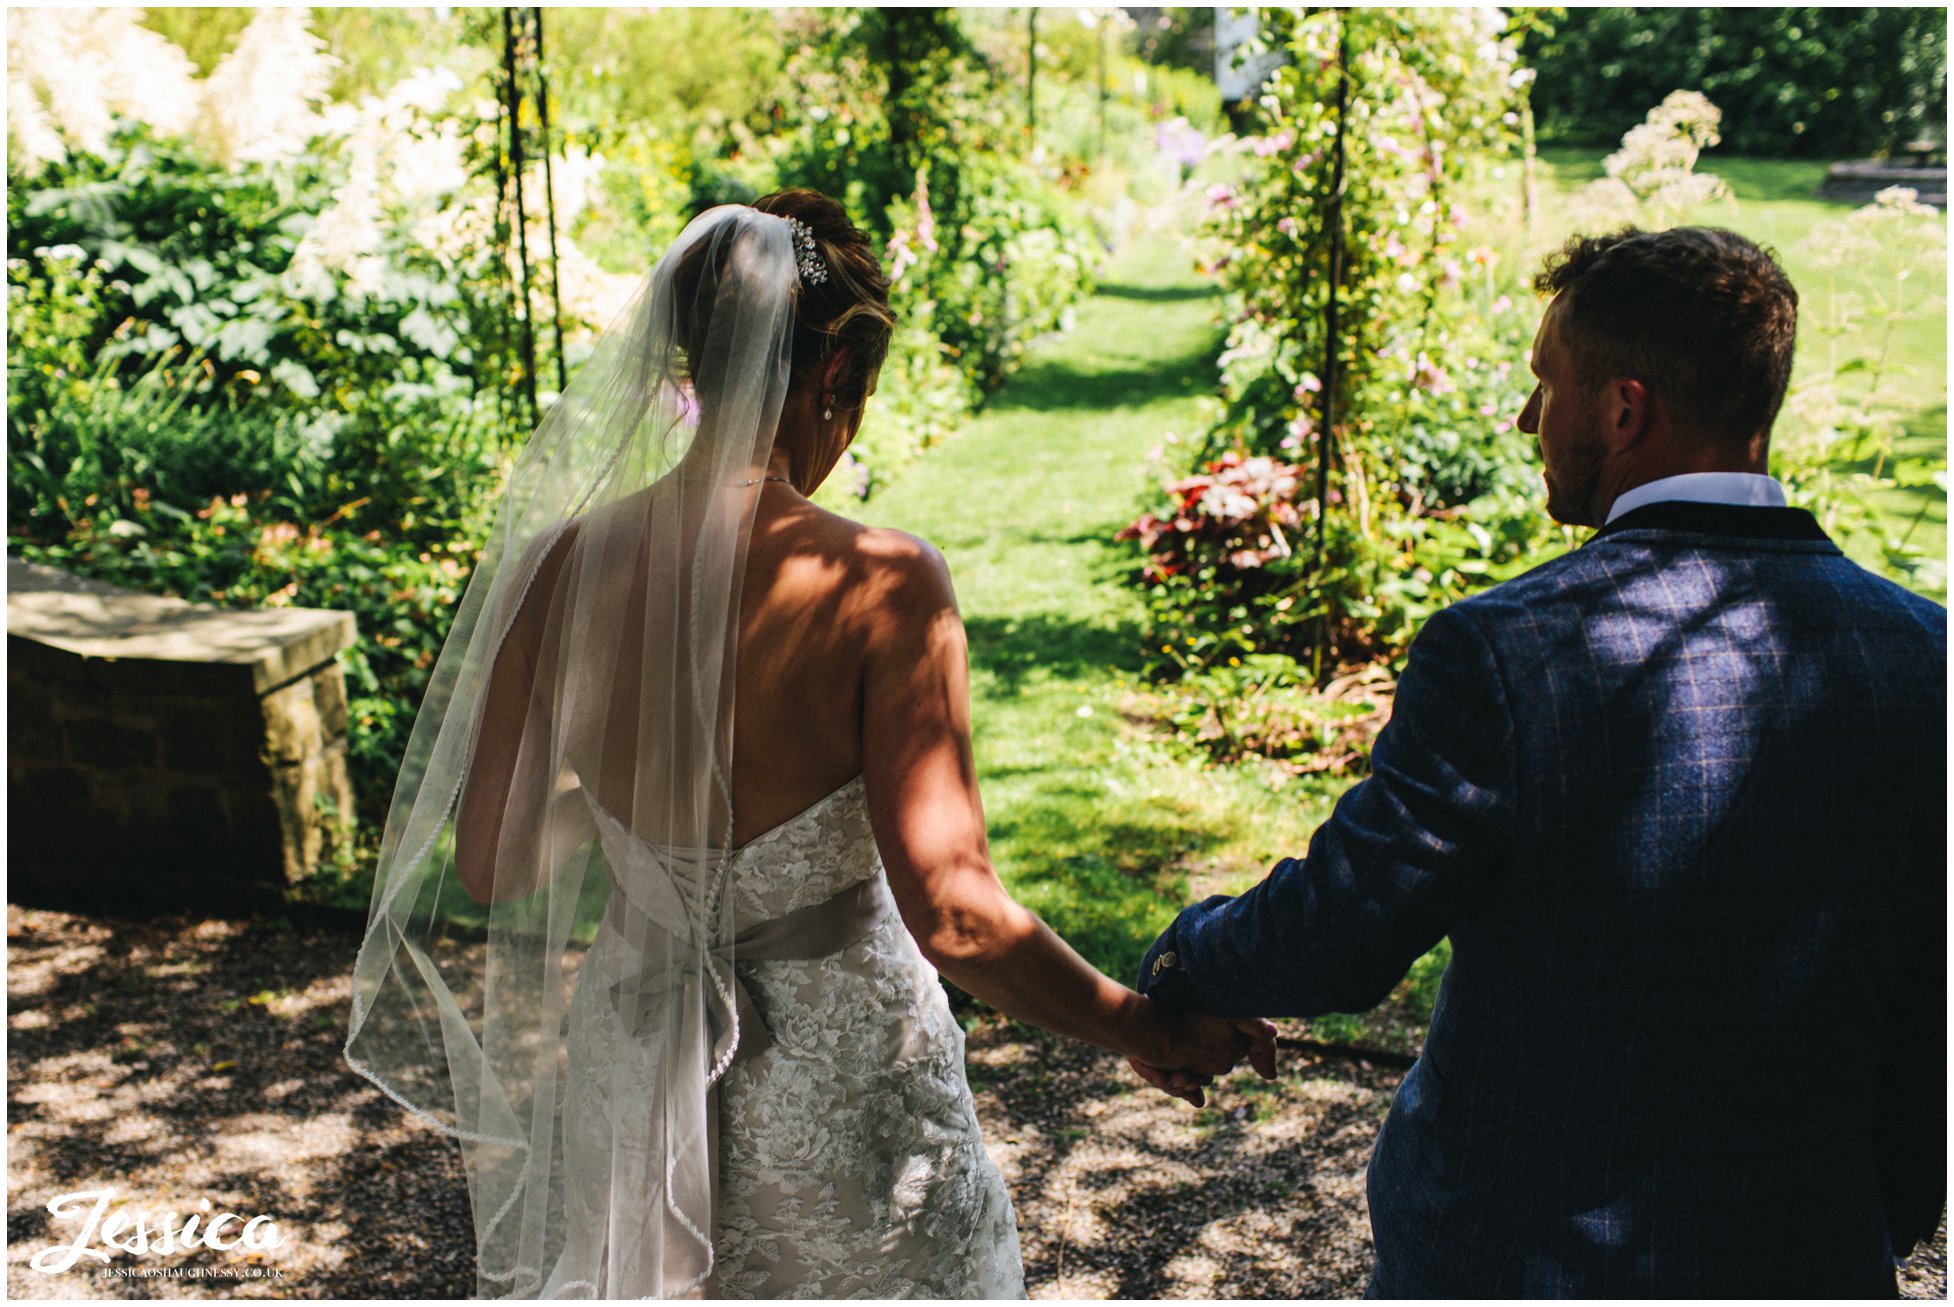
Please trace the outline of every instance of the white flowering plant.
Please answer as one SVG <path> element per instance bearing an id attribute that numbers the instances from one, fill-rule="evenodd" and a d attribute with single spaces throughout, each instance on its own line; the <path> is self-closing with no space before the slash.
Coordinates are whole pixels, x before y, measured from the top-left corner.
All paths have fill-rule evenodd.
<path id="1" fill-rule="evenodd" d="M 1921 203 L 1910 188 L 1892 187 L 1843 217 L 1816 223 L 1797 250 L 1820 277 L 1801 288 L 1799 353 L 1813 362 L 1795 382 L 1774 430 L 1772 468 L 1794 502 L 1812 509 L 1827 531 L 1865 562 L 1934 599 L 1946 600 L 1946 559 L 1928 553 L 1919 530 L 1932 508 L 1946 503 L 1945 428 L 1923 430 L 1918 405 L 1922 392 L 1945 403 L 1945 374 L 1910 377 L 1895 347 L 1897 333 L 1912 321 L 1946 319 L 1946 219 L 1940 211 Z"/>
<path id="2" fill-rule="evenodd" d="M 398 750 L 498 487 L 512 423 L 499 406 L 505 279 L 469 151 L 482 115 L 449 105 L 458 84 L 440 73 L 413 74 L 388 93 L 336 106 L 324 94 L 335 63 L 307 28 L 304 10 L 261 11 L 206 79 L 130 11 L 35 11 L 12 14 L 9 35 L 9 532 L 13 552 L 151 591 L 228 604 L 308 604 L 356 611 L 362 640 L 343 656 L 353 693 L 355 777 L 368 818 L 384 811 L 384 765 Z"/>

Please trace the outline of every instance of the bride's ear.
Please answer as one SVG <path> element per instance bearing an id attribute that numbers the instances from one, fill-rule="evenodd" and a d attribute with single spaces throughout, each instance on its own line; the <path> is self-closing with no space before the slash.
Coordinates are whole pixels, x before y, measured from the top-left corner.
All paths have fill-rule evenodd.
<path id="1" fill-rule="evenodd" d="M 845 344 L 838 347 L 822 367 L 821 376 L 821 387 L 824 392 L 833 393 L 838 392 L 840 380 L 846 375 L 852 355 L 851 347 Z"/>

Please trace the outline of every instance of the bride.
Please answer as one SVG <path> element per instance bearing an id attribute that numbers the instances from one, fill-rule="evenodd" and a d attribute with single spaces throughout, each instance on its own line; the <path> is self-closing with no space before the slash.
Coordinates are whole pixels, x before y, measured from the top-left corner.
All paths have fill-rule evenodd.
<path id="1" fill-rule="evenodd" d="M 1117 1051 L 1190 1099 L 1246 1052 L 1272 1072 L 1272 1027 L 1168 1014 L 1093 969 L 1003 889 L 990 864 L 972 754 L 964 635 L 942 555 L 921 539 L 836 517 L 808 501 L 858 431 L 892 333 L 886 282 L 865 237 L 832 199 L 801 189 L 704 212 L 675 241 L 524 449 L 416 721 L 385 833 L 367 933 L 356 965 L 348 1063 L 462 1143 L 477 1233 L 478 1293 L 486 1297 L 1023 1297 L 1012 1203 L 982 1143 L 940 975 L 1013 1017 Z"/>

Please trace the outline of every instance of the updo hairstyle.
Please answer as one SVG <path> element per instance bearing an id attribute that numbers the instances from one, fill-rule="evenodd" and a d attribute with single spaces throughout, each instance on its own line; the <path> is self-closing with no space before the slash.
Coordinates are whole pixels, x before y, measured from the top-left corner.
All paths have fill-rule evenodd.
<path id="1" fill-rule="evenodd" d="M 888 302 L 889 285 L 867 235 L 855 226 L 838 202 L 811 188 L 780 190 L 752 202 L 753 209 L 798 220 L 813 232 L 817 252 L 829 271 L 824 282 L 799 282 L 792 343 L 791 384 L 796 388 L 816 382 L 821 371 L 839 347 L 849 346 L 849 361 L 834 390 L 835 409 L 846 413 L 860 407 L 887 354 L 895 319 Z"/>

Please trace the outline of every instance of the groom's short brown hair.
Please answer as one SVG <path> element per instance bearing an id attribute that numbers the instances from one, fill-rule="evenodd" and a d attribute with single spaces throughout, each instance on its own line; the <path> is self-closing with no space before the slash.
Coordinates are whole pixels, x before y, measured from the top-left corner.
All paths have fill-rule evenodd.
<path id="1" fill-rule="evenodd" d="M 1773 253 L 1742 236 L 1721 228 L 1687 227 L 1651 232 L 1630 227 L 1610 235 L 1574 237 L 1547 260 L 1533 283 L 1539 292 L 1564 296 L 1561 321 L 1578 370 L 1594 384 L 1611 377 L 1635 377 L 1651 387 L 1675 424 L 1722 444 L 1743 444 L 1769 430 L 1780 409 L 1790 377 L 1796 332 L 1798 295 Z"/>

